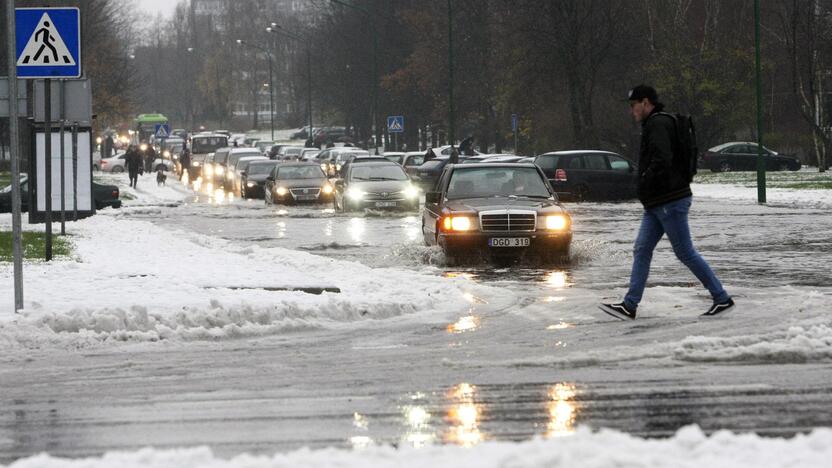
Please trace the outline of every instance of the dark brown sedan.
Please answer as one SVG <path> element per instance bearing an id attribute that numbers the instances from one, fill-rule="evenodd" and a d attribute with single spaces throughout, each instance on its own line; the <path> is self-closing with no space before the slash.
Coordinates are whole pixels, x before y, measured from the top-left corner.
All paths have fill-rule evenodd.
<path id="1" fill-rule="evenodd" d="M 571 217 L 560 203 L 540 168 L 530 163 L 480 163 L 447 165 L 441 175 L 435 190 L 426 194 L 426 201 L 422 219 L 422 231 L 426 244 L 441 246 L 450 265 L 468 257 L 484 255 L 493 260 L 511 260 L 527 258 L 547 262 L 567 261 L 572 238 Z"/>

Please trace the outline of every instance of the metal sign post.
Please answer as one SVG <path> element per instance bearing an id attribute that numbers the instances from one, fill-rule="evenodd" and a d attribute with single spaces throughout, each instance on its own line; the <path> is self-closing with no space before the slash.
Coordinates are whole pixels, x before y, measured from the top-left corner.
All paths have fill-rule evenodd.
<path id="1" fill-rule="evenodd" d="M 512 128 L 514 139 L 514 148 L 515 154 L 518 154 L 518 118 L 517 114 L 512 114 L 511 118 Z"/>
<path id="2" fill-rule="evenodd" d="M 52 156 L 51 121 L 51 79 L 44 79 L 45 88 L 44 92 L 45 100 L 44 104 L 45 126 L 44 130 L 45 138 L 45 142 L 44 146 L 45 150 L 45 188 L 45 261 L 51 261 L 52 257 Z"/>
<path id="3" fill-rule="evenodd" d="M 65 227 L 66 218 L 65 213 L 65 137 L 65 81 L 60 79 L 59 84 L 60 106 L 60 189 L 61 231 L 62 236 L 66 236 Z"/>
<path id="4" fill-rule="evenodd" d="M 23 300 L 22 257 L 21 200 L 19 160 L 18 90 L 16 63 L 12 60 L 7 60 L 8 66 L 10 150 L 12 195 L 12 244 L 13 256 L 14 296 L 15 312 L 22 310 L 24 306 Z M 6 0 L 7 38 L 7 57 L 15 57 L 16 47 L 15 33 L 16 29 L 15 22 L 15 0 Z"/>
<path id="5" fill-rule="evenodd" d="M 78 173 L 77 169 L 78 163 L 78 123 L 77 121 L 72 124 L 72 164 L 73 186 L 73 221 L 78 221 L 78 189 L 77 191 Z"/>

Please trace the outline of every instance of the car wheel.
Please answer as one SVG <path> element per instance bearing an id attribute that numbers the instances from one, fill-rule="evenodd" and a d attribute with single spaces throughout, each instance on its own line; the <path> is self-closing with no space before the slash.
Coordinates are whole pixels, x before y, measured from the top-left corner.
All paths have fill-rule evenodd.
<path id="1" fill-rule="evenodd" d="M 779 166 L 778 170 L 781 171 L 788 171 L 789 169 L 789 165 L 786 163 L 781 163 Z"/>
<path id="2" fill-rule="evenodd" d="M 116 173 L 120 173 L 124 172 L 124 168 L 120 166 L 115 166 L 112 170 L 111 172 Z"/>
<path id="3" fill-rule="evenodd" d="M 729 161 L 721 161 L 719 165 L 719 172 L 731 172 L 733 168 Z"/>

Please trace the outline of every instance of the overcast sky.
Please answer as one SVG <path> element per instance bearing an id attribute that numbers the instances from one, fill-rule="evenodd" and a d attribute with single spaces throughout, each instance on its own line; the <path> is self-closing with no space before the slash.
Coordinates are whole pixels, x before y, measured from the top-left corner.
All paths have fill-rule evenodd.
<path id="1" fill-rule="evenodd" d="M 143 10 L 154 13 L 159 12 L 166 18 L 170 18 L 172 15 L 178 2 L 177 0 L 135 0 L 137 5 Z"/>

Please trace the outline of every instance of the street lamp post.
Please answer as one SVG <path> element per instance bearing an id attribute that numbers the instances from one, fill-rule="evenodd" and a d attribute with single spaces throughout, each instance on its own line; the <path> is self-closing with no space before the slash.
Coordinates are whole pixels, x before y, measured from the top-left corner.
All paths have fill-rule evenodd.
<path id="1" fill-rule="evenodd" d="M 273 65 L 272 54 L 268 49 L 237 38 L 236 43 L 242 46 L 247 46 L 259 51 L 266 53 L 269 65 L 269 85 L 270 107 L 270 118 L 271 138 L 274 142 L 274 108 L 273 85 Z M 254 111 L 259 113 L 259 108 Z"/>
<path id="2" fill-rule="evenodd" d="M 308 38 L 305 40 L 298 36 L 287 31 L 276 23 L 272 22 L 270 26 L 265 29 L 271 33 L 280 34 L 299 42 L 305 44 L 306 51 L 307 83 L 307 113 L 308 139 L 312 137 L 313 126 L 312 103 L 312 78 L 311 55 L 311 47 Z"/>
<path id="3" fill-rule="evenodd" d="M 451 158 L 454 163 L 458 161 L 458 155 L 456 155 L 455 142 L 455 122 L 454 93 L 453 40 L 453 19 L 452 0 L 447 0 L 448 26 L 448 56 L 449 78 L 449 125 L 448 132 L 449 142 L 451 146 Z"/>
<path id="4" fill-rule="evenodd" d="M 378 74 L 378 30 L 375 16 L 370 13 L 366 8 L 340 0 L 329 0 L 333 3 L 359 11 L 370 19 L 372 27 L 373 37 L 373 86 L 372 99 L 373 103 L 372 108 L 372 122 L 375 132 L 375 141 L 374 146 L 376 150 L 376 154 L 378 154 L 378 146 L 381 139 L 381 128 L 378 124 L 378 83 L 379 79 Z"/>

